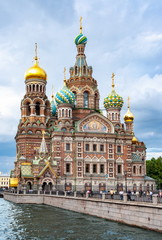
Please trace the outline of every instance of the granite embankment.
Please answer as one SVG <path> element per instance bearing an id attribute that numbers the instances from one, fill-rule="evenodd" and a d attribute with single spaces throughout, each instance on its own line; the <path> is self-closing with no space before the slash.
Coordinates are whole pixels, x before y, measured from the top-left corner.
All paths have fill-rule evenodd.
<path id="1" fill-rule="evenodd" d="M 127 201 L 126 194 L 124 197 L 124 201 L 116 200 L 107 200 L 103 197 L 102 199 L 82 198 L 76 197 L 51 195 L 35 194 L 17 194 L 5 192 L 4 195 L 4 199 L 20 204 L 44 204 L 53 206 L 73 211 L 91 215 L 107 219 L 124 223 L 130 225 L 148 229 L 156 231 L 162 232 L 162 204 L 158 204 L 155 195 L 153 199 L 153 203 L 139 202 Z"/>

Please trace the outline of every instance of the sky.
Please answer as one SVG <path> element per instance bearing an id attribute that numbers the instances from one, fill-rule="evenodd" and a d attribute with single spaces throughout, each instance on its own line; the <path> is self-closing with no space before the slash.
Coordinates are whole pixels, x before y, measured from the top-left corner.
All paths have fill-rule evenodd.
<path id="1" fill-rule="evenodd" d="M 67 67 L 67 79 L 69 75 L 68 69 L 75 64 L 76 48 L 74 43 L 74 39 L 79 33 L 79 17 L 83 16 L 83 33 L 88 39 L 85 53 L 86 53 L 88 65 L 93 66 L 93 76 L 98 82 L 98 86 L 100 93 L 100 108 L 103 109 L 103 100 L 111 91 L 111 73 L 115 72 L 115 88 L 117 93 L 122 96 L 125 102 L 121 113 L 121 121 L 124 122 L 123 117 L 127 110 L 127 99 L 130 95 L 131 103 L 131 110 L 135 117 L 134 122 L 134 131 L 137 138 L 141 141 L 145 142 L 147 149 L 147 158 L 162 156 L 162 41 L 162 19 L 161 15 L 162 9 L 162 0 L 90 0 L 42 0 L 8 0 L 4 1 L 0 1 L 0 112 L 0 172 L 7 173 L 13 168 L 16 154 L 15 145 L 15 137 L 20 117 L 20 103 L 25 93 L 24 74 L 27 69 L 33 65 L 34 49 L 34 43 L 38 43 L 39 64 L 48 74 L 47 95 L 50 100 L 53 84 L 55 93 L 62 88 L 63 82 L 63 68 Z"/>

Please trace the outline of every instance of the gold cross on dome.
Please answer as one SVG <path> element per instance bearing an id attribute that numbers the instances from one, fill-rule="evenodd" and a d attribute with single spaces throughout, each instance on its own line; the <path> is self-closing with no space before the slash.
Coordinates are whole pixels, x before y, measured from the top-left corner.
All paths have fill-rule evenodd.
<path id="1" fill-rule="evenodd" d="M 130 108 L 130 97 L 128 95 L 128 108 Z"/>
<path id="2" fill-rule="evenodd" d="M 115 74 L 113 72 L 112 75 L 112 88 L 114 89 L 115 86 L 114 81 Z"/>
<path id="3" fill-rule="evenodd" d="M 82 15 L 80 18 L 80 32 L 82 35 Z"/>

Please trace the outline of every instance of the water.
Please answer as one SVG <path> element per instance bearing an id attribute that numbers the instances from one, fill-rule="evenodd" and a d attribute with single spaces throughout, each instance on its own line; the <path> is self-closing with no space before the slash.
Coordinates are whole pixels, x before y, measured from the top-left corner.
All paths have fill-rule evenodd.
<path id="1" fill-rule="evenodd" d="M 31 205 L 27 204 L 19 205 L 0 199 L 0 240 L 67 240 L 162 240 L 162 234 L 151 231 L 133 227 L 118 223 L 78 213 L 68 211 L 45 205 Z"/>

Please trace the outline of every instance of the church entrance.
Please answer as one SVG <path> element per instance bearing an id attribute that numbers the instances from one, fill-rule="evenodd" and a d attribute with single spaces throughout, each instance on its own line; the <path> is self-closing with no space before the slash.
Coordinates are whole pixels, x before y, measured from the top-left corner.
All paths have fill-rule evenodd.
<path id="1" fill-rule="evenodd" d="M 48 182 L 47 184 L 47 182 L 43 182 L 42 189 L 44 191 L 51 191 L 52 190 L 52 186 L 53 186 L 52 182 Z"/>

